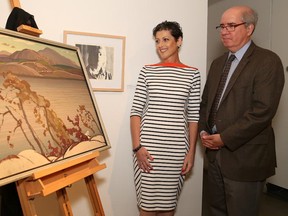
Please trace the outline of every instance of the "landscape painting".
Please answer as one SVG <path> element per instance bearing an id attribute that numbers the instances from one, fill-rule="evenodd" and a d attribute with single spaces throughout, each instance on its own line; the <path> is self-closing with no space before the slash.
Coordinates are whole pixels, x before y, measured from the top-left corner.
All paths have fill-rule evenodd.
<path id="1" fill-rule="evenodd" d="M 51 41 L 0 28 L 0 145 L 0 186 L 20 179 L 30 175 L 35 171 L 82 155 L 91 151 L 102 151 L 111 147 L 89 82 L 86 70 L 77 47 Z"/>

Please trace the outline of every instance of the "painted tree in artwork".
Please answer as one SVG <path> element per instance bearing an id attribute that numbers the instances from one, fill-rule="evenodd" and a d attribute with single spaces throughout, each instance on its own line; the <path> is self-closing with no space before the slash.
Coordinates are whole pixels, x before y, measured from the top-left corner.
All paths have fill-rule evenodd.
<path id="1" fill-rule="evenodd" d="M 89 111 L 83 105 L 79 105 L 78 109 L 75 112 L 75 117 L 67 116 L 66 125 L 62 119 L 59 118 L 48 100 L 31 89 L 30 84 L 26 81 L 21 79 L 12 73 L 9 73 L 3 76 L 5 77 L 1 88 L 0 86 L 0 131 L 2 135 L 6 136 L 7 143 L 10 149 L 15 147 L 15 137 L 19 137 L 20 133 L 24 143 L 25 142 L 28 144 L 30 148 L 38 152 L 48 158 L 52 156 L 61 158 L 67 149 L 72 147 L 80 142 L 89 140 L 89 134 L 94 134 L 101 131 L 99 123 Z M 5 133 L 1 131 L 8 127 L 9 128 Z"/>

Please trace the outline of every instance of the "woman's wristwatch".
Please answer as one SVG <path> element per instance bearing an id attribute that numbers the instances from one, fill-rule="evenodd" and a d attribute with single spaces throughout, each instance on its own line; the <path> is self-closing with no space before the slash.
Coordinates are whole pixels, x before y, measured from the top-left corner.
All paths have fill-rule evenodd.
<path id="1" fill-rule="evenodd" d="M 132 150 L 134 154 L 138 152 L 136 151 L 139 151 L 142 147 L 141 143 L 140 145 L 135 148 Z"/>

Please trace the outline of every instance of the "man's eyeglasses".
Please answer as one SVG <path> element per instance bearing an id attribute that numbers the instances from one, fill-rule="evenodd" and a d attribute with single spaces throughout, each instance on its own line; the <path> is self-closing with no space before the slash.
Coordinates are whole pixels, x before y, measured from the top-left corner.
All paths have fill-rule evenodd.
<path id="1" fill-rule="evenodd" d="M 244 22 L 237 24 L 229 23 L 225 25 L 224 24 L 220 24 L 220 25 L 216 27 L 217 30 L 222 31 L 225 29 L 229 32 L 231 32 L 235 31 L 235 28 L 242 25 L 246 24 L 246 22 Z"/>

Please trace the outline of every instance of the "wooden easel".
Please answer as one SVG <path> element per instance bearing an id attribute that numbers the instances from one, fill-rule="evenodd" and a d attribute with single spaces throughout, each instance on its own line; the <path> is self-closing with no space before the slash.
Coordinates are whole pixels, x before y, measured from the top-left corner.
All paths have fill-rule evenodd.
<path id="1" fill-rule="evenodd" d="M 106 164 L 100 164 L 95 158 L 100 155 L 98 151 L 87 155 L 55 166 L 36 172 L 29 177 L 16 182 L 16 186 L 19 198 L 24 216 L 37 216 L 36 210 L 33 201 L 38 196 L 46 196 L 52 193 L 56 192 L 57 197 L 61 213 L 65 216 L 73 216 L 73 214 L 66 189 L 64 189 L 76 182 L 84 179 L 87 188 L 94 213 L 95 216 L 105 216 L 95 180 L 93 174 L 102 169 L 106 168 Z M 19 32 L 39 37 L 42 32 L 41 30 L 25 25 L 21 25 L 16 29 Z M 17 7 L 21 8 L 19 0 L 10 0 L 12 8 Z"/>
<path id="2" fill-rule="evenodd" d="M 19 180 L 16 184 L 17 189 L 24 216 L 37 216 L 36 210 L 33 201 L 37 196 L 46 196 L 54 192 L 56 192 L 59 205 L 62 215 L 67 216 L 73 216 L 72 208 L 71 207 L 66 189 L 65 188 L 78 181 L 84 179 L 87 188 L 94 213 L 95 216 L 105 216 L 104 212 L 93 174 L 102 169 L 106 168 L 105 164 L 100 165 L 96 158 L 100 153 L 97 151 L 95 152 L 74 160 L 36 172 L 31 176 L 23 180 Z"/>
<path id="3" fill-rule="evenodd" d="M 17 27 L 17 31 L 23 33 L 25 33 L 30 35 L 39 37 L 43 32 L 40 30 L 27 25 L 19 25 L 21 26 Z M 12 9 L 15 7 L 21 8 L 20 1 L 18 0 L 10 0 L 10 2 Z"/>

